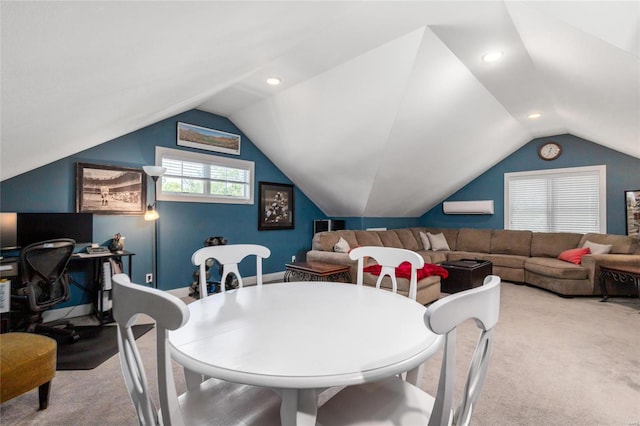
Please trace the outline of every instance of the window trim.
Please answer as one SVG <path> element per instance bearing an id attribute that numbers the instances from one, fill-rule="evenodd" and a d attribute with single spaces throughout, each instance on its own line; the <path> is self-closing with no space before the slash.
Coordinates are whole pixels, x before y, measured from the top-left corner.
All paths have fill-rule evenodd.
<path id="1" fill-rule="evenodd" d="M 202 163 L 220 165 L 218 166 L 243 169 L 249 171 L 249 199 L 243 199 L 224 197 L 220 197 L 212 195 L 199 195 L 195 196 L 184 194 L 171 194 L 162 192 L 162 178 L 160 178 L 156 184 L 156 197 L 158 201 L 184 202 L 209 203 L 254 205 L 255 162 L 250 161 L 182 150 L 178 150 L 164 147 L 156 146 L 155 155 L 155 164 L 161 166 L 163 157 L 165 156 L 179 160 L 192 161 Z"/>
<path id="2" fill-rule="evenodd" d="M 510 180 L 525 177 L 532 177 L 546 175 L 560 175 L 565 174 L 569 175 L 578 173 L 591 172 L 597 171 L 599 179 L 599 233 L 607 233 L 607 217 L 606 172 L 606 165 L 596 165 L 594 166 L 588 166 L 553 169 L 536 170 L 530 171 L 504 173 L 504 229 L 510 229 L 511 216 L 510 205 L 510 197 L 509 186 Z"/>

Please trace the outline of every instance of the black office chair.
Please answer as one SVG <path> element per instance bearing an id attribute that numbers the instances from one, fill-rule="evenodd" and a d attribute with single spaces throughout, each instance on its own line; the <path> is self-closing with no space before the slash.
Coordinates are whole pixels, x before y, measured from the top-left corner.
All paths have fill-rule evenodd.
<path id="1" fill-rule="evenodd" d="M 12 288 L 11 318 L 14 330 L 32 332 L 49 336 L 59 341 L 74 342 L 79 339 L 79 335 L 71 327 L 68 321 L 56 321 L 46 324 L 42 324 L 42 316 L 45 311 L 50 309 L 57 304 L 70 299 L 69 277 L 65 274 L 67 266 L 75 247 L 75 241 L 71 239 L 56 239 L 31 244 L 20 251 L 20 279 Z"/>

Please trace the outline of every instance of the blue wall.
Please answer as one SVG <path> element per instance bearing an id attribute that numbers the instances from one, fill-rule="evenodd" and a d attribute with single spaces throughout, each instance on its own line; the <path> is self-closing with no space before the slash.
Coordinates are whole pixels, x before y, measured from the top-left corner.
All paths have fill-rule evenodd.
<path id="1" fill-rule="evenodd" d="M 504 224 L 503 203 L 503 175 L 507 172 L 607 164 L 607 227 L 609 233 L 625 234 L 624 190 L 640 190 L 640 160 L 571 135 L 561 135 L 533 140 L 451 196 L 448 200 L 494 199 L 495 215 L 443 215 L 441 203 L 419 218 L 374 218 L 352 217 L 343 218 L 347 229 L 364 229 L 373 227 L 400 228 L 418 226 L 463 227 L 502 229 Z M 257 243 L 269 247 L 273 255 L 263 263 L 263 273 L 281 272 L 294 254 L 301 260 L 311 244 L 313 220 L 327 218 L 297 187 L 295 193 L 295 230 L 257 231 L 257 205 L 158 202 L 159 220 L 159 287 L 163 289 L 181 288 L 191 284 L 194 268 L 190 262 L 191 253 L 203 246 L 203 240 L 209 236 L 222 235 L 231 243 Z M 257 195 L 258 181 L 291 183 L 287 177 L 253 145 L 249 139 L 228 119 L 196 110 L 192 110 L 8 180 L 1 182 L 1 211 L 36 212 L 73 212 L 75 204 L 75 163 L 80 162 L 137 167 L 155 162 L 155 145 L 190 150 L 176 145 L 176 122 L 181 121 L 242 135 L 241 156 L 228 156 L 255 162 L 255 190 Z M 141 216 L 94 215 L 94 241 L 103 244 L 118 232 L 126 237 L 125 248 L 135 253 L 133 264 L 133 281 L 143 282 L 145 273 L 153 272 L 153 223 L 144 221 Z M 548 139 L 562 143 L 563 153 L 559 159 L 547 163 L 537 156 L 537 147 Z M 241 273 L 249 276 L 255 274 L 254 262 L 242 262 Z M 82 303 L 82 296 L 77 289 L 68 304 Z M 152 182 L 149 178 L 148 191 L 152 195 Z"/>
<path id="2" fill-rule="evenodd" d="M 537 170 L 600 165 L 607 165 L 607 233 L 624 235 L 626 231 L 625 224 L 625 213 L 624 190 L 640 190 L 640 160 L 577 137 L 570 135 L 561 135 L 535 139 L 491 168 L 444 201 L 494 200 L 494 215 L 445 215 L 442 211 L 442 203 L 436 206 L 419 218 L 419 223 L 423 226 L 428 226 L 454 228 L 459 227 L 498 229 L 504 229 L 504 173 Z M 551 140 L 559 142 L 562 146 L 562 154 L 558 159 L 551 161 L 544 161 L 537 156 L 538 147 L 543 143 Z"/>
<path id="3" fill-rule="evenodd" d="M 195 269 L 190 262 L 192 253 L 203 246 L 203 241 L 210 236 L 222 235 L 232 244 L 253 243 L 270 247 L 271 255 L 263 264 L 263 274 L 284 271 L 284 264 L 291 261 L 291 256 L 306 252 L 311 246 L 313 220 L 327 218 L 297 187 L 294 194 L 295 214 L 295 229 L 258 231 L 258 182 L 263 181 L 283 183 L 293 183 L 231 122 L 225 118 L 197 110 L 191 110 L 95 147 L 2 182 L 1 209 L 6 212 L 73 212 L 75 207 L 75 162 L 136 167 L 155 163 L 155 146 L 161 146 L 210 153 L 176 146 L 176 125 L 179 121 L 242 135 L 241 156 L 211 153 L 255 162 L 255 205 L 243 205 L 200 203 L 158 202 L 159 221 L 158 286 L 164 290 L 189 286 L 193 280 L 192 275 Z M 117 232 L 125 236 L 125 249 L 137 253 L 133 258 L 133 282 L 144 282 L 144 274 L 153 272 L 153 222 L 145 222 L 141 216 L 94 215 L 94 242 L 105 243 Z M 247 259 L 240 267 L 241 274 L 248 276 L 255 275 L 255 261 Z M 80 304 L 82 297 L 75 294 L 69 304 Z M 153 195 L 152 180 L 148 179 L 149 200 Z"/>

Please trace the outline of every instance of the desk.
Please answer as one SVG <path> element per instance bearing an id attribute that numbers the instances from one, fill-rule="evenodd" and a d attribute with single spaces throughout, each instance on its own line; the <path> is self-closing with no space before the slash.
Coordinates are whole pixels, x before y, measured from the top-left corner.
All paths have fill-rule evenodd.
<path id="1" fill-rule="evenodd" d="M 128 276 L 132 277 L 132 256 L 136 254 L 125 250 L 113 252 L 97 253 L 90 254 L 82 252 L 73 254 L 69 263 L 76 262 L 92 262 L 92 290 L 94 294 L 92 295 L 96 316 L 101 324 L 113 321 L 111 310 L 111 288 L 110 275 L 121 271 L 110 271 L 108 279 L 105 276 L 104 262 L 110 259 L 116 259 L 127 258 Z M 67 271 L 71 268 L 68 266 Z"/>
<path id="2" fill-rule="evenodd" d="M 274 388 L 282 394 L 281 416 L 283 425 L 315 424 L 318 394 L 328 387 L 350 385 L 379 380 L 410 370 L 415 370 L 438 350 L 442 340 L 426 328 L 423 319 L 425 307 L 407 297 L 366 286 L 332 282 L 311 282 L 305 281 L 247 287 L 212 295 L 189 304 L 190 318 L 185 327 L 169 332 L 169 342 L 173 359 L 192 372 L 233 382 Z"/>

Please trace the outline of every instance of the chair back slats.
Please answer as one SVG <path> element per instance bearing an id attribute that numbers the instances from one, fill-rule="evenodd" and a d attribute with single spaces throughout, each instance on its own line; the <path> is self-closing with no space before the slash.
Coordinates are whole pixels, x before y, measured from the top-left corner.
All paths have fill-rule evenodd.
<path id="1" fill-rule="evenodd" d="M 429 420 L 429 426 L 442 426 L 450 424 L 458 425 L 468 425 L 475 405 L 479 396 L 486 377 L 493 341 L 493 331 L 499 317 L 500 299 L 500 278 L 496 276 L 487 276 L 482 286 L 446 297 L 437 301 L 428 307 L 424 315 L 425 323 L 430 330 L 436 333 L 445 335 L 445 344 L 441 370 L 437 393 L 432 414 Z M 456 337 L 457 326 L 468 319 L 473 319 L 481 331 L 480 336 L 471 360 L 465 386 L 460 400 L 453 413 L 453 419 L 450 419 L 455 381 Z"/>
<path id="2" fill-rule="evenodd" d="M 424 266 L 424 259 L 414 251 L 398 248 L 374 246 L 364 246 L 353 249 L 349 254 L 350 258 L 358 261 L 357 274 L 357 285 L 363 285 L 364 276 L 365 258 L 370 257 L 374 259 L 381 267 L 381 271 L 376 282 L 376 287 L 380 288 L 383 279 L 386 275 L 390 278 L 392 285 L 392 291 L 397 293 L 397 279 L 395 271 L 398 266 L 404 262 L 409 262 L 411 266 L 411 271 L 408 297 L 415 300 L 417 296 L 417 270 Z"/>
<path id="3" fill-rule="evenodd" d="M 248 256 L 256 256 L 256 275 L 257 285 L 262 285 L 262 260 L 269 257 L 271 253 L 268 248 L 260 245 L 248 244 L 237 244 L 233 245 L 228 245 L 210 246 L 199 249 L 192 256 L 192 263 L 199 268 L 199 276 L 200 298 L 207 297 L 206 267 L 207 269 L 206 261 L 209 259 L 216 259 L 223 267 L 223 272 L 220 285 L 221 292 L 225 291 L 225 283 L 228 276 L 234 275 L 238 281 L 239 287 L 243 287 L 243 283 L 242 278 L 239 272 L 238 265 L 242 260 Z"/>
<path id="4" fill-rule="evenodd" d="M 189 311 L 185 303 L 178 298 L 168 293 L 132 283 L 126 274 L 117 274 L 112 277 L 113 287 L 113 315 L 118 327 L 118 335 L 119 355 L 123 374 L 130 396 L 138 414 L 140 425 L 180 425 L 184 424 L 178 403 L 167 337 L 168 330 L 174 330 L 180 328 L 188 321 Z M 159 398 L 161 418 L 157 418 L 156 409 L 150 398 L 144 367 L 131 328 L 135 323 L 139 314 L 145 314 L 153 318 L 156 322 L 157 368 Z"/>
<path id="5" fill-rule="evenodd" d="M 68 281 L 66 282 L 65 272 L 75 247 L 75 241 L 71 239 L 54 239 L 31 244 L 21 250 L 20 259 L 21 283 L 24 287 L 24 292 L 27 297 L 30 309 L 34 312 L 43 311 L 60 302 L 68 300 L 70 296 Z"/>

